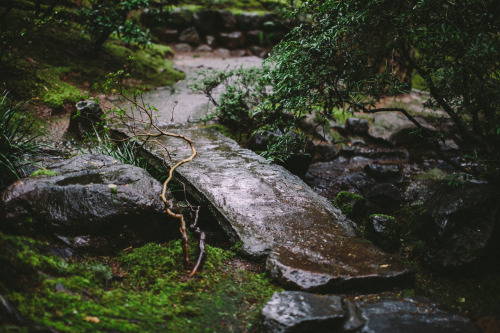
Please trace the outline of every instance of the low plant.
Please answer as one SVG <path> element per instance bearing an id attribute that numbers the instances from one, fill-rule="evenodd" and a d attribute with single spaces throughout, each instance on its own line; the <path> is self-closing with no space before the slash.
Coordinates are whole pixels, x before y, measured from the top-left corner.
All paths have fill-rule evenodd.
<path id="1" fill-rule="evenodd" d="M 32 128 L 35 122 L 35 118 L 33 118 L 22 109 L 23 104 L 15 103 L 9 98 L 9 92 L 4 92 L 0 102 L 0 184 L 4 185 L 11 180 L 21 176 L 19 169 L 22 163 L 24 155 L 36 153 L 39 149 L 39 145 L 35 141 L 36 136 L 32 132 Z"/>

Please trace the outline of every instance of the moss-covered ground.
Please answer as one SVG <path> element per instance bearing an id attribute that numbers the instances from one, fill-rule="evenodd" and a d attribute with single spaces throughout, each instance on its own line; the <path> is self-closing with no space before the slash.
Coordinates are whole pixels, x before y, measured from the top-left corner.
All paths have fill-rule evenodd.
<path id="1" fill-rule="evenodd" d="M 41 115 L 48 116 L 61 113 L 72 108 L 77 101 L 89 96 L 101 93 L 94 89 L 94 85 L 103 83 L 109 73 L 122 69 L 128 65 L 127 69 L 131 74 L 130 79 L 125 82 L 125 88 L 130 90 L 138 88 L 145 90 L 158 86 L 170 85 L 183 78 L 184 74 L 173 69 L 171 60 L 172 52 L 168 46 L 156 44 L 143 48 L 133 44 L 127 44 L 111 38 L 99 49 L 94 49 L 88 36 L 83 33 L 76 23 L 67 20 L 64 24 L 55 21 L 51 21 L 37 29 L 27 31 L 27 35 L 23 36 L 23 42 L 15 46 L 12 63 L 8 67 L 0 68 L 0 89 L 9 91 L 19 100 L 26 101 L 31 108 L 38 109 Z M 20 18 L 13 15 L 6 17 L 12 20 L 12 24 L 19 24 Z M 135 59 L 130 66 L 128 60 L 129 56 Z"/>
<path id="2" fill-rule="evenodd" d="M 207 245 L 207 258 L 201 272 L 193 278 L 188 278 L 183 270 L 180 240 L 164 244 L 150 244 L 113 257 L 84 258 L 78 260 L 71 258 L 65 260 L 51 254 L 54 250 L 45 243 L 22 237 L 8 236 L 0 233 L 0 282 L 0 294 L 17 310 L 27 323 L 20 326 L 7 317 L 1 319 L 0 332 L 12 331 L 55 330 L 61 332 L 93 332 L 97 331 L 130 332 L 249 332 L 257 330 L 258 312 L 273 293 L 282 289 L 271 284 L 263 274 L 241 269 L 232 264 L 237 260 L 233 252 Z"/>

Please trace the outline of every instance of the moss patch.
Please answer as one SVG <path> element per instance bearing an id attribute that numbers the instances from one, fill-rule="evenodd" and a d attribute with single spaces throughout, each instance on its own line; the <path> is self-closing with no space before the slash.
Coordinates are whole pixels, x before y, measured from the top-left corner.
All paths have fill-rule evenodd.
<path id="1" fill-rule="evenodd" d="M 97 331 L 146 332 L 187 331 L 195 332 L 216 331 L 256 331 L 260 309 L 273 293 L 282 290 L 271 284 L 265 276 L 231 267 L 230 263 L 235 254 L 229 251 L 207 246 L 207 259 L 202 271 L 195 278 L 187 278 L 183 270 L 180 240 L 164 244 L 150 244 L 113 258 L 89 258 L 80 262 L 67 261 L 42 253 L 40 244 L 28 239 L 1 235 L 0 241 L 12 243 L 10 253 L 1 255 L 2 259 L 14 258 L 15 267 L 9 271 L 17 272 L 17 267 L 28 267 L 31 272 L 39 270 L 44 273 L 31 274 L 23 279 L 30 281 L 24 289 L 13 289 L 2 286 L 1 291 L 9 302 L 17 308 L 23 317 L 34 326 L 49 327 L 61 332 L 92 332 Z M 2 270 L 2 275 L 9 272 Z"/>

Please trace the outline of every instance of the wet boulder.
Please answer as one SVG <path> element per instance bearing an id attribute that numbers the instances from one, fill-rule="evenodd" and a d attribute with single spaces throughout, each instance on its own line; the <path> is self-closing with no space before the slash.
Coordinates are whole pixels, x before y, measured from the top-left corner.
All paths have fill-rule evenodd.
<path id="1" fill-rule="evenodd" d="M 482 184 L 471 184 L 467 186 L 454 188 L 443 187 L 427 199 L 423 205 L 434 228 L 427 230 L 427 237 L 432 245 L 432 250 L 429 251 L 429 263 L 436 267 L 455 267 L 474 262 L 480 258 L 486 256 L 498 258 L 500 251 L 497 242 L 499 232 L 498 223 L 500 219 L 500 189 L 494 186 Z"/>
<path id="2" fill-rule="evenodd" d="M 49 172 L 44 175 L 20 179 L 2 192 L 1 201 L 3 216 L 2 228 L 24 234 L 42 233 L 72 241 L 75 247 L 93 247 L 94 252 L 105 252 L 122 248 L 149 240 L 160 240 L 171 239 L 177 235 L 178 223 L 170 218 L 165 212 L 164 205 L 159 197 L 162 185 L 142 169 L 131 165 L 121 164 L 109 156 L 95 155 L 80 155 L 48 167 Z M 176 207 L 174 199 L 170 197 L 171 204 Z"/>
<path id="3" fill-rule="evenodd" d="M 269 302 L 267 302 L 261 312 L 261 332 L 328 332 L 326 331 L 334 332 L 341 328 L 344 321 L 345 314 L 342 305 L 342 300 L 339 296 L 327 295 L 317 295 L 305 292 L 301 292 L 285 291 L 286 292 L 275 293 Z"/>

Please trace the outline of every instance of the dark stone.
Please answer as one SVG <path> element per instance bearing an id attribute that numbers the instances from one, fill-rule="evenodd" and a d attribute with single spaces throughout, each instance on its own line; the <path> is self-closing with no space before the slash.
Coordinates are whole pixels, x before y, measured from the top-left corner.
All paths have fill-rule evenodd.
<path id="1" fill-rule="evenodd" d="M 161 42 L 168 43 L 176 42 L 179 38 L 179 31 L 176 29 L 169 29 L 157 28 L 152 30 L 153 35 L 157 37 Z"/>
<path id="2" fill-rule="evenodd" d="M 189 194 L 195 197 L 198 202 L 209 210 L 232 242 L 242 242 L 241 253 L 256 258 L 263 258 L 269 254 L 266 265 L 270 275 L 280 283 L 291 288 L 307 290 L 323 290 L 328 291 L 353 288 L 368 289 L 386 288 L 406 281 L 410 274 L 409 269 L 396 258 L 382 251 L 366 241 L 356 237 L 351 220 L 346 219 L 327 199 L 317 194 L 298 177 L 247 149 L 243 149 L 234 141 L 213 130 L 187 128 L 178 130 L 197 143 L 198 157 L 178 169 L 178 179 L 185 184 Z M 182 141 L 169 140 L 168 145 L 175 149 L 179 159 L 190 155 L 191 151 Z M 158 147 L 152 147 L 152 154 L 161 166 L 164 152 Z"/>
<path id="3" fill-rule="evenodd" d="M 69 125 L 68 130 L 80 137 L 84 136 L 88 133 L 94 133 L 94 130 L 102 130 L 102 122 L 104 115 L 104 113 L 97 102 L 92 100 L 87 100 L 76 103 L 76 108 L 72 111 Z"/>
<path id="4" fill-rule="evenodd" d="M 278 30 L 283 27 L 282 26 L 279 19 L 278 15 L 273 13 L 267 13 L 259 17 L 260 23 L 260 28 L 265 31 L 274 31 Z"/>
<path id="5" fill-rule="evenodd" d="M 264 59 L 267 57 L 268 53 L 265 49 L 259 46 L 252 46 L 249 48 L 251 53 L 256 56 L 261 58 Z"/>
<path id="6" fill-rule="evenodd" d="M 339 152 L 337 145 L 327 142 L 321 142 L 316 144 L 315 145 L 315 150 L 314 161 L 316 162 L 320 162 L 331 161 L 336 157 Z"/>
<path id="7" fill-rule="evenodd" d="M 247 148 L 248 148 L 255 151 L 262 151 L 267 149 L 267 145 L 269 141 L 270 138 L 273 137 L 282 135 L 283 134 L 279 131 L 272 132 L 268 131 L 256 131 L 250 138 L 246 143 Z"/>
<path id="8" fill-rule="evenodd" d="M 327 295 L 316 295 L 304 292 L 284 291 L 273 295 L 270 301 L 268 301 L 261 311 L 261 332 L 277 333 L 300 332 L 309 332 L 313 333 L 326 332 L 336 332 L 341 328 L 344 321 L 345 315 L 342 305 L 342 300 L 339 296 Z"/>
<path id="9" fill-rule="evenodd" d="M 245 45 L 245 38 L 242 32 L 236 31 L 235 32 L 227 33 L 221 33 L 220 32 L 218 41 L 219 40 L 220 44 L 229 49 L 234 49 L 242 47 Z"/>
<path id="10" fill-rule="evenodd" d="M 278 43 L 285 37 L 286 33 L 282 31 L 272 31 L 274 32 L 269 32 L 265 34 L 265 38 L 264 41 L 265 45 L 274 45 Z"/>
<path id="11" fill-rule="evenodd" d="M 261 30 L 250 30 L 252 31 L 248 31 L 245 33 L 246 43 L 248 45 L 263 46 L 265 43 L 264 36 L 264 32 Z"/>
<path id="12" fill-rule="evenodd" d="M 361 196 L 354 193 L 349 192 L 345 191 L 340 191 L 334 201 L 334 206 L 340 209 L 347 217 L 355 220 L 356 221 L 364 218 L 366 214 L 366 200 Z"/>
<path id="13" fill-rule="evenodd" d="M 256 30 L 260 28 L 260 16 L 257 14 L 245 13 L 241 13 L 243 14 L 236 15 L 237 24 L 237 28 L 242 31 Z"/>
<path id="14" fill-rule="evenodd" d="M 476 185 L 472 184 L 462 188 L 451 189 L 442 188 L 436 192 L 424 203 L 424 207 L 427 211 L 435 228 L 428 231 L 428 238 L 433 240 L 433 248 L 429 254 L 429 262 L 437 268 L 446 267 L 455 267 L 474 262 L 484 256 L 498 257 L 500 251 L 497 246 L 498 234 L 498 223 L 500 219 L 500 188 L 488 185 Z"/>
<path id="15" fill-rule="evenodd" d="M 347 332 L 351 332 L 356 331 L 364 326 L 365 322 L 364 318 L 362 317 L 356 304 L 354 301 L 347 299 L 343 299 L 345 308 L 347 312 L 348 317 L 344 324 L 343 329 Z"/>
<path id="16" fill-rule="evenodd" d="M 400 247 L 399 232 L 400 228 L 398 226 L 396 221 L 394 217 L 386 215 L 380 214 L 374 214 L 369 216 L 365 226 L 365 236 L 375 244 L 379 246 L 383 249 L 387 251 L 395 251 Z"/>
<path id="17" fill-rule="evenodd" d="M 87 244 L 93 244 L 89 249 L 95 252 L 105 252 L 118 249 L 147 240 L 161 240 L 170 239 L 177 235 L 177 221 L 173 221 L 165 212 L 164 205 L 159 196 L 162 185 L 141 168 L 119 163 L 111 157 L 99 155 L 81 155 L 50 166 L 49 170 L 56 172 L 56 176 L 39 176 L 20 179 L 9 187 L 2 193 L 1 202 L 5 216 L 3 227 L 19 233 L 43 233 L 77 239 L 81 237 L 88 240 Z M 174 200 L 169 194 L 171 203 L 176 207 Z"/>
<path id="18" fill-rule="evenodd" d="M 193 13 L 189 10 L 185 8 L 173 8 L 172 10 L 166 13 L 166 22 L 167 26 L 177 29 L 185 29 L 192 26 L 194 23 L 194 17 Z"/>
<path id="19" fill-rule="evenodd" d="M 394 184 L 388 183 L 381 183 L 377 184 L 367 191 L 366 190 L 365 196 L 368 201 L 373 203 L 379 206 L 384 206 L 395 207 L 399 205 L 404 200 L 398 188 Z"/>
<path id="20" fill-rule="evenodd" d="M 358 302 L 359 312 L 366 322 L 361 332 L 386 333 L 384 332 L 399 333 L 418 333 L 422 332 L 431 333 L 449 333 L 453 332 L 474 333 L 479 333 L 478 328 L 467 318 L 440 310 L 436 305 L 432 303 L 427 299 L 419 297 L 400 300 L 384 300 L 373 303 L 367 302 Z"/>
<path id="21" fill-rule="evenodd" d="M 373 177 L 377 180 L 382 180 L 395 179 L 400 177 L 401 173 L 397 165 L 382 165 L 370 163 L 371 164 L 367 164 L 364 168 L 364 171 L 369 175 Z"/>
<path id="22" fill-rule="evenodd" d="M 192 27 L 191 27 L 182 31 L 179 37 L 179 41 L 183 43 L 187 43 L 194 46 L 201 44 L 201 39 L 196 28 Z"/>
<path id="23" fill-rule="evenodd" d="M 346 121 L 346 129 L 352 133 L 360 135 L 364 135 L 368 133 L 369 124 L 367 120 L 359 118 L 349 117 Z"/>
<path id="24" fill-rule="evenodd" d="M 218 13 L 217 27 L 222 30 L 225 31 L 231 31 L 235 29 L 237 25 L 237 20 L 235 16 L 232 12 L 228 11 L 219 10 L 217 13 Z"/>
<path id="25" fill-rule="evenodd" d="M 217 30 L 217 23 L 219 16 L 217 11 L 209 9 L 204 9 L 194 13 L 193 16 L 194 20 L 194 24 L 200 34 L 203 35 L 214 34 Z"/>

